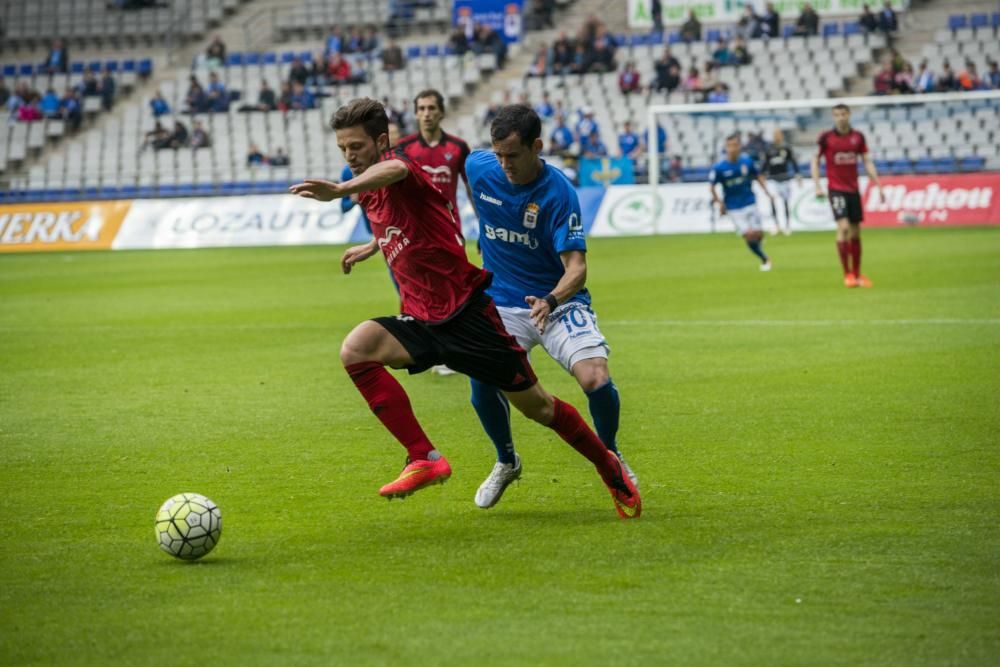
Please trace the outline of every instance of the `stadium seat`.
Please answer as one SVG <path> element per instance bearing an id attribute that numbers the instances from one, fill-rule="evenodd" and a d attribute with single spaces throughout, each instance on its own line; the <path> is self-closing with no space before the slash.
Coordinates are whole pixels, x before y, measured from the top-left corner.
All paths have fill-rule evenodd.
<path id="1" fill-rule="evenodd" d="M 256 52 L 250 52 L 244 54 L 244 64 L 247 66 L 259 66 L 261 61 L 261 55 Z"/>
<path id="2" fill-rule="evenodd" d="M 930 158 L 920 158 L 915 161 L 913 167 L 916 173 L 924 174 L 933 173 L 936 168 L 934 160 Z"/>
<path id="3" fill-rule="evenodd" d="M 277 54 L 273 52 L 265 52 L 262 56 L 262 63 L 265 65 L 273 65 L 277 64 Z"/>
<path id="4" fill-rule="evenodd" d="M 933 159 L 936 172 L 948 173 L 949 172 L 954 172 L 958 170 L 958 164 L 954 157 L 938 157 Z"/>
<path id="5" fill-rule="evenodd" d="M 824 38 L 827 38 L 833 36 L 838 36 L 840 33 L 840 24 L 835 22 L 831 22 L 823 25 L 822 33 Z"/>
<path id="6" fill-rule="evenodd" d="M 240 52 L 232 52 L 227 55 L 226 62 L 226 66 L 243 66 L 243 54 Z"/>
<path id="7" fill-rule="evenodd" d="M 994 12 L 991 16 L 991 24 L 994 29 L 1000 29 L 1000 12 Z"/>
<path id="8" fill-rule="evenodd" d="M 70 72 L 73 74 L 83 74 L 84 70 L 84 63 L 80 62 L 72 62 L 70 65 Z"/>
<path id="9" fill-rule="evenodd" d="M 16 76 L 17 72 L 17 66 L 12 64 L 8 64 L 3 66 L 2 73 L 5 78 L 12 78 Z"/>
<path id="10" fill-rule="evenodd" d="M 978 156 L 969 156 L 962 158 L 959 164 L 959 168 L 963 171 L 979 171 L 984 169 L 986 160 L 982 157 Z"/>
<path id="11" fill-rule="evenodd" d="M 989 16 L 984 13 L 980 14 L 972 14 L 970 17 L 970 26 L 974 29 L 982 28 L 989 26 Z"/>
<path id="12" fill-rule="evenodd" d="M 950 15 L 948 19 L 948 28 L 954 31 L 968 26 L 968 20 L 966 15 L 962 14 L 958 15 Z"/>
<path id="13" fill-rule="evenodd" d="M 843 24 L 843 33 L 845 36 L 856 35 L 861 34 L 861 30 L 860 25 L 857 21 L 848 21 Z"/>
<path id="14" fill-rule="evenodd" d="M 29 78 L 33 76 L 34 72 L 34 65 L 30 64 L 21 64 L 18 69 L 18 75 L 21 77 L 25 77 Z"/>
<path id="15" fill-rule="evenodd" d="M 668 43 L 672 45 L 682 43 L 681 33 L 677 31 L 673 31 L 668 34 L 667 39 Z"/>
<path id="16" fill-rule="evenodd" d="M 795 25 L 785 24 L 782 30 L 782 35 L 786 40 L 794 35 Z"/>
<path id="17" fill-rule="evenodd" d="M 148 77 L 152 73 L 153 69 L 153 63 L 151 59 L 147 58 L 139 61 L 138 66 L 138 74 L 143 77 Z"/>

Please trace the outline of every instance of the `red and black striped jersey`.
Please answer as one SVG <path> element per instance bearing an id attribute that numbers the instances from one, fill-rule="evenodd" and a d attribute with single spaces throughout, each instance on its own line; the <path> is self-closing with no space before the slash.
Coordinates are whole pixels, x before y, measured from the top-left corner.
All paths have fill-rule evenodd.
<path id="1" fill-rule="evenodd" d="M 465 161 L 470 152 L 468 144 L 458 137 L 442 132 L 440 141 L 434 146 L 429 145 L 420 133 L 412 134 L 401 139 L 396 146 L 396 151 L 408 157 L 420 167 L 451 201 L 455 210 L 456 220 L 460 221 L 458 215 L 457 190 L 459 178 L 466 179 L 465 170 Z"/>

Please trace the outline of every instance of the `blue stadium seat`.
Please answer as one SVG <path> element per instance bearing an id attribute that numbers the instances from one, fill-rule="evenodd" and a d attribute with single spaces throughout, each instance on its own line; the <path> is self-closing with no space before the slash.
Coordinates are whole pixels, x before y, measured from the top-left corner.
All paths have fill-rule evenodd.
<path id="1" fill-rule="evenodd" d="M 19 76 L 24 77 L 31 77 L 34 72 L 34 65 L 27 63 L 23 63 L 18 67 L 18 72 Z"/>
<path id="2" fill-rule="evenodd" d="M 97 72 L 100 71 L 102 64 L 100 61 L 91 61 L 88 65 L 88 69 L 93 72 Z"/>
<path id="3" fill-rule="evenodd" d="M 875 159 L 874 162 L 876 169 L 879 173 L 889 173 L 891 166 L 891 162 L 886 159 Z"/>
<path id="4" fill-rule="evenodd" d="M 262 55 L 262 60 L 263 64 L 268 65 L 272 65 L 277 63 L 277 54 L 274 52 L 267 52 Z"/>
<path id="5" fill-rule="evenodd" d="M 980 14 L 972 14 L 970 17 L 970 26 L 975 29 L 981 28 L 989 26 L 989 16 L 984 13 Z"/>
<path id="6" fill-rule="evenodd" d="M 722 38 L 722 31 L 719 29 L 708 29 L 705 34 L 705 41 L 714 43 Z"/>
<path id="7" fill-rule="evenodd" d="M 254 52 L 249 52 L 244 54 L 244 64 L 248 66 L 259 66 L 261 59 L 261 54 Z"/>
<path id="8" fill-rule="evenodd" d="M 822 32 L 824 38 L 840 35 L 840 24 L 835 22 L 830 22 L 823 25 Z"/>
<path id="9" fill-rule="evenodd" d="M 441 46 L 437 44 L 434 44 L 426 46 L 425 51 L 425 56 L 431 56 L 436 57 L 441 55 Z"/>
<path id="10" fill-rule="evenodd" d="M 243 56 L 242 52 L 232 52 L 227 55 L 226 62 L 225 64 L 228 66 L 241 66 L 243 63 Z"/>
<path id="11" fill-rule="evenodd" d="M 70 72 L 73 74 L 82 74 L 84 71 L 84 63 L 80 62 L 72 62 L 70 65 Z"/>
<path id="12" fill-rule="evenodd" d="M 661 31 L 656 33 L 651 33 L 649 36 L 649 43 L 653 45 L 664 45 L 664 35 Z"/>
<path id="13" fill-rule="evenodd" d="M 155 191 L 153 186 L 147 185 L 142 185 L 137 188 L 136 198 L 150 198 L 155 195 Z"/>
<path id="14" fill-rule="evenodd" d="M 991 16 L 991 24 L 994 29 L 1000 28 L 1000 12 L 994 12 Z"/>
<path id="15" fill-rule="evenodd" d="M 795 30 L 795 26 L 790 24 L 785 24 L 782 30 L 782 36 L 787 39 L 793 36 Z"/>
<path id="16" fill-rule="evenodd" d="M 295 59 L 296 55 L 295 53 L 286 51 L 281 53 L 281 63 L 286 64 L 291 63 Z"/>
<path id="17" fill-rule="evenodd" d="M 146 58 L 138 61 L 138 73 L 140 76 L 147 77 L 152 73 L 153 69 L 153 63 L 152 59 Z"/>
<path id="18" fill-rule="evenodd" d="M 934 160 L 930 158 L 925 157 L 917 159 L 914 163 L 914 172 L 922 174 L 933 173 L 936 168 Z"/>
<path id="19" fill-rule="evenodd" d="M 948 21 L 948 28 L 954 31 L 955 30 L 967 27 L 968 23 L 967 16 L 963 14 L 958 15 L 950 15 Z"/>
<path id="20" fill-rule="evenodd" d="M 911 162 L 906 159 L 895 159 L 890 161 L 890 166 L 889 168 L 892 173 L 901 174 L 910 173 L 913 168 Z"/>
<path id="21" fill-rule="evenodd" d="M 136 65 L 135 61 L 131 60 L 124 60 L 121 64 L 123 72 L 134 72 L 136 69 Z"/>
<path id="22" fill-rule="evenodd" d="M 17 66 L 12 64 L 3 65 L 2 73 L 5 78 L 12 78 L 16 76 L 17 70 Z"/>
<path id="23" fill-rule="evenodd" d="M 215 193 L 216 189 L 214 184 L 210 183 L 198 183 L 193 186 L 196 194 L 203 195 L 210 195 Z"/>
<path id="24" fill-rule="evenodd" d="M 104 66 L 109 72 L 113 73 L 117 73 L 119 70 L 119 61 L 115 60 L 109 60 L 105 62 Z"/>
<path id="25" fill-rule="evenodd" d="M 84 188 L 82 192 L 83 197 L 88 200 L 94 200 L 99 198 L 99 188 L 95 186 L 90 186 Z"/>
<path id="26" fill-rule="evenodd" d="M 444 49 L 444 54 L 447 55 L 455 55 L 455 50 L 453 47 L 449 46 L 446 45 Z"/>
<path id="27" fill-rule="evenodd" d="M 121 190 L 123 189 L 116 186 L 104 186 L 100 188 L 98 196 L 103 199 L 115 199 L 122 198 Z"/>
<path id="28" fill-rule="evenodd" d="M 309 51 L 303 51 L 296 55 L 298 55 L 300 59 L 304 62 L 308 62 L 312 60 L 312 53 Z"/>
<path id="29" fill-rule="evenodd" d="M 843 23 L 843 34 L 846 36 L 860 34 L 861 32 L 860 24 L 856 21 L 848 21 Z"/>
<path id="30" fill-rule="evenodd" d="M 682 42 L 681 34 L 677 31 L 673 31 L 668 34 L 667 40 L 670 45 L 677 44 Z"/>
<path id="31" fill-rule="evenodd" d="M 985 158 L 978 156 L 968 156 L 961 159 L 959 166 L 962 171 L 979 171 L 985 168 Z"/>
<path id="32" fill-rule="evenodd" d="M 936 172 L 954 172 L 958 170 L 958 162 L 952 157 L 939 157 L 933 159 Z"/>
<path id="33" fill-rule="evenodd" d="M 138 194 L 139 191 L 137 187 L 132 185 L 127 185 L 119 188 L 119 197 L 123 199 L 128 199 L 135 198 Z"/>
<path id="34" fill-rule="evenodd" d="M 420 58 L 421 54 L 421 48 L 418 46 L 408 46 L 406 52 L 406 57 L 409 59 L 415 59 Z"/>
<path id="35" fill-rule="evenodd" d="M 176 196 L 180 194 L 180 186 L 175 185 L 171 184 L 160 184 L 158 187 L 158 192 L 159 196 L 166 197 L 171 197 Z"/>

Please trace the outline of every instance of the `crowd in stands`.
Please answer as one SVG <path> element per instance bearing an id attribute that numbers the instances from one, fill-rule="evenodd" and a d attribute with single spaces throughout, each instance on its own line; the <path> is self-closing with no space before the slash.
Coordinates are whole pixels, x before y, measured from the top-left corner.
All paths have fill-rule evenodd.
<path id="1" fill-rule="evenodd" d="M 283 148 L 278 147 L 273 155 L 268 156 L 263 153 L 256 143 L 252 143 L 248 151 L 247 158 L 247 165 L 252 167 L 266 165 L 276 167 L 280 167 L 289 166 L 290 160 Z"/>
<path id="2" fill-rule="evenodd" d="M 153 129 L 146 133 L 143 143 L 140 147 L 140 151 L 150 148 L 155 150 L 189 148 L 195 150 L 201 148 L 207 148 L 211 146 L 211 138 L 201 121 L 197 120 L 193 121 L 191 131 L 181 120 L 175 120 L 173 131 L 168 131 L 158 119 Z"/>
<path id="3" fill-rule="evenodd" d="M 25 81 L 17 82 L 11 90 L 0 76 L 0 103 L 8 113 L 8 117 L 11 122 L 33 122 L 45 119 L 65 120 L 68 130 L 77 131 L 83 119 L 83 99 L 89 97 L 99 97 L 101 106 L 106 111 L 111 109 L 114 103 L 117 88 L 115 80 L 110 71 L 104 69 L 100 71 L 100 76 L 93 70 L 88 69 L 84 72 L 82 81 L 73 86 L 67 86 L 60 96 L 51 85 L 43 93 Z"/>
<path id="4" fill-rule="evenodd" d="M 527 77 L 536 77 L 553 75 L 601 73 L 617 70 L 616 52 L 618 47 L 614 38 L 608 31 L 604 23 L 592 14 L 574 37 L 570 37 L 565 31 L 561 32 L 558 39 L 550 46 L 542 44 L 526 73 Z"/>
<path id="5" fill-rule="evenodd" d="M 503 68 L 506 61 L 508 49 L 507 44 L 503 37 L 490 26 L 482 24 L 476 24 L 470 27 L 456 26 L 451 33 L 447 42 L 447 48 L 461 57 L 470 52 L 478 55 L 486 53 L 493 54 L 496 58 L 498 68 Z"/>
<path id="6" fill-rule="evenodd" d="M 953 92 L 1000 89 L 1000 71 L 996 58 L 988 60 L 988 71 L 984 73 L 979 72 L 975 62 L 967 59 L 961 72 L 955 72 L 947 59 L 943 62 L 940 71 L 935 72 L 930 69 L 926 60 L 921 61 L 916 71 L 911 62 L 902 57 L 897 50 L 891 49 L 874 78 L 873 95 L 918 94 L 937 92 Z"/>

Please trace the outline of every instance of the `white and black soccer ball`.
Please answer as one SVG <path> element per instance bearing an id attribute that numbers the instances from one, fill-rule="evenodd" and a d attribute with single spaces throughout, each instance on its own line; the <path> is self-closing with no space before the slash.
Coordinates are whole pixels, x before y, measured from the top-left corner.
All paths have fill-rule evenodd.
<path id="1" fill-rule="evenodd" d="M 919 213 L 914 211 L 907 211 L 900 211 L 897 217 L 898 221 L 902 224 L 909 225 L 916 225 L 923 221 L 924 216 L 923 213 Z"/>
<path id="2" fill-rule="evenodd" d="M 209 553 L 217 544 L 220 538 L 222 529 L 221 514 L 217 505 L 205 496 L 195 493 L 183 493 L 172 497 L 163 504 L 157 513 L 155 530 L 159 546 L 166 552 L 178 558 L 186 560 L 195 560 Z"/>

